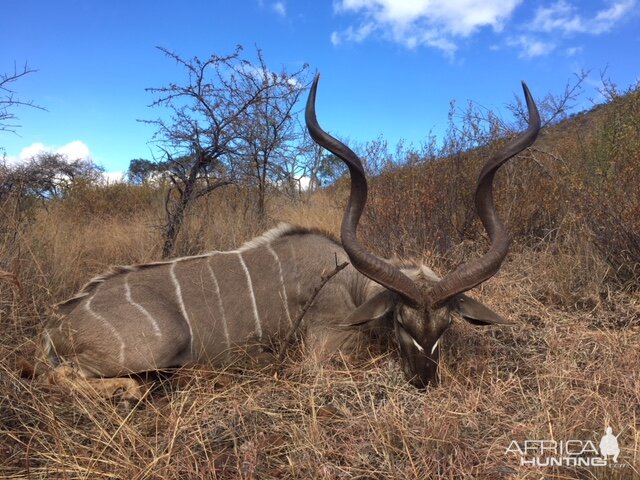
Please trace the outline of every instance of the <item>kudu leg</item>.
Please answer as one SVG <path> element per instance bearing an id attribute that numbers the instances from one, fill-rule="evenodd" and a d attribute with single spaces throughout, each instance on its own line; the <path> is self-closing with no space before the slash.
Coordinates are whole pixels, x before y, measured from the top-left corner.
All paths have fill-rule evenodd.
<path id="1" fill-rule="evenodd" d="M 69 366 L 59 366 L 52 370 L 47 377 L 47 382 L 50 384 L 61 385 L 72 390 L 94 393 L 103 398 L 112 398 L 119 394 L 124 401 L 135 400 L 140 400 L 144 394 L 143 386 L 137 381 L 131 378 L 87 378 Z"/>

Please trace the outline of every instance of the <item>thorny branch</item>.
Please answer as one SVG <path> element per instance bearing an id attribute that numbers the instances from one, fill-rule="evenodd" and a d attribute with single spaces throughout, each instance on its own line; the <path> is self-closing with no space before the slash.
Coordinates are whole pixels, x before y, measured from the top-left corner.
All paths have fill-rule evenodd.
<path id="1" fill-rule="evenodd" d="M 26 63 L 20 71 L 14 64 L 13 73 L 7 74 L 0 74 L 0 132 L 4 131 L 7 132 L 16 133 L 16 129 L 20 127 L 19 123 L 15 123 L 18 119 L 17 115 L 11 110 L 16 107 L 29 107 L 45 111 L 46 109 L 30 100 L 22 100 L 16 97 L 16 93 L 11 84 L 28 75 L 37 71 L 30 68 Z"/>
<path id="2" fill-rule="evenodd" d="M 278 362 L 282 361 L 286 352 L 287 348 L 290 344 L 299 328 L 306 313 L 313 303 L 315 299 L 324 286 L 336 275 L 342 270 L 348 266 L 349 262 L 344 262 L 340 264 L 337 264 L 337 255 L 336 257 L 336 265 L 334 269 L 328 273 L 323 273 L 321 276 L 321 282 L 315 288 L 313 292 L 305 304 L 299 312 L 290 330 L 285 338 L 278 356 Z"/>

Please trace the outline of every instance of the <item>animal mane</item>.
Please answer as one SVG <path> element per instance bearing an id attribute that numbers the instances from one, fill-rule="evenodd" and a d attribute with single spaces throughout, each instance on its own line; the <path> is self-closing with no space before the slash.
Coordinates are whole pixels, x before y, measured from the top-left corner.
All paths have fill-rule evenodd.
<path id="1" fill-rule="evenodd" d="M 290 226 L 290 229 L 282 233 L 282 237 L 290 236 L 303 235 L 316 235 L 324 237 L 342 248 L 341 242 L 331 233 L 323 229 L 317 228 L 309 228 L 297 226 Z"/>
<path id="2" fill-rule="evenodd" d="M 290 234 L 290 232 L 300 228 L 281 221 L 276 227 L 275 227 L 267 231 L 261 235 L 246 242 L 237 249 L 237 251 L 242 252 L 253 249 L 271 242 L 276 239 Z"/>
<path id="3" fill-rule="evenodd" d="M 153 262 L 144 264 L 128 265 L 113 266 L 106 272 L 90 279 L 80 290 L 77 294 L 70 298 L 53 305 L 54 311 L 64 314 L 69 313 L 76 305 L 80 301 L 94 291 L 97 286 L 103 283 L 107 280 L 116 276 L 123 274 L 157 266 L 171 263 L 175 260 Z"/>

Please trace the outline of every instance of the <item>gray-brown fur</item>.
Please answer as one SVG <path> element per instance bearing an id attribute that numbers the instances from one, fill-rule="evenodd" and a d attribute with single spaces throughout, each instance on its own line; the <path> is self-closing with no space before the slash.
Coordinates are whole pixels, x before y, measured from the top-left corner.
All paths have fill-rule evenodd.
<path id="1" fill-rule="evenodd" d="M 283 224 L 233 251 L 210 253 L 149 264 L 117 267 L 89 281 L 76 296 L 57 305 L 59 315 L 48 324 L 43 333 L 43 348 L 46 361 L 55 367 L 49 381 L 69 385 L 85 385 L 109 395 L 121 388 L 125 397 L 136 398 L 142 393 L 129 379 L 116 379 L 128 374 L 182 365 L 194 362 L 216 365 L 232 363 L 241 355 L 254 357 L 264 348 L 286 337 L 298 312 L 321 281 L 321 276 L 349 258 L 342 247 L 329 235 Z M 301 331 L 308 349 L 322 359 L 339 350 L 348 354 L 367 346 L 372 337 L 383 332 L 392 339 L 397 316 L 402 316 L 403 303 L 399 296 L 369 279 L 350 265 L 332 278 L 320 292 L 305 316 Z M 422 285 L 436 284 L 438 277 L 427 267 L 405 264 L 401 271 Z M 448 322 L 449 309 L 441 309 L 442 322 Z M 115 377 L 113 381 L 97 380 Z"/>
<path id="2" fill-rule="evenodd" d="M 180 365 L 189 362 L 220 364 L 230 361 L 238 349 L 250 353 L 286 335 L 296 314 L 320 280 L 322 273 L 331 270 L 337 262 L 348 261 L 344 249 L 333 239 L 319 233 L 283 224 L 234 251 L 218 252 L 143 265 L 117 267 L 87 283 L 78 295 L 57 305 L 60 316 L 48 325 L 44 332 L 45 350 L 52 365 L 73 364 L 86 377 L 114 377 L 131 373 Z M 348 334 L 335 327 L 367 296 L 366 289 L 379 288 L 349 266 L 329 282 L 307 314 L 303 327 L 311 344 L 335 349 Z"/>

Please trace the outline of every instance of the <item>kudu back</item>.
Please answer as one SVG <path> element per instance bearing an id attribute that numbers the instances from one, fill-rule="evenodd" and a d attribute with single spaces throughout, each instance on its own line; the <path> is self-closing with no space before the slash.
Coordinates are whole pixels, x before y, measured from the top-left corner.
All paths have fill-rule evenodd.
<path id="1" fill-rule="evenodd" d="M 353 352 L 382 334 L 394 337 L 408 381 L 420 388 L 436 381 L 441 336 L 450 325 L 453 310 L 476 325 L 506 324 L 497 314 L 464 293 L 495 275 L 508 252 L 509 236 L 493 205 L 493 178 L 500 166 L 533 143 L 540 129 L 540 118 L 528 88 L 522 83 L 529 114 L 529 128 L 487 161 L 479 176 L 475 196 L 476 209 L 492 243 L 485 255 L 464 264 L 441 278 L 423 264 L 403 269 L 366 251 L 358 241 L 355 232 L 367 198 L 367 183 L 361 159 L 345 145 L 323 131 L 316 120 L 315 103 L 319 77 L 315 78 L 308 98 L 305 119 L 313 140 L 345 162 L 350 171 L 351 191 L 341 226 L 342 244 L 324 233 L 283 224 L 233 251 L 213 252 L 148 264 L 118 267 L 88 282 L 76 296 L 56 305 L 57 314 L 49 321 L 42 334 L 42 359 L 53 368 L 47 377 L 52 382 L 89 385 L 109 396 L 120 389 L 125 397 L 136 398 L 142 394 L 137 383 L 126 375 L 192 363 L 223 365 L 235 361 L 239 355 L 255 356 L 288 333 L 298 312 L 320 282 L 321 276 L 345 260 L 352 263 L 326 283 L 305 315 L 300 333 L 310 352 L 324 357 L 336 351 Z"/>

